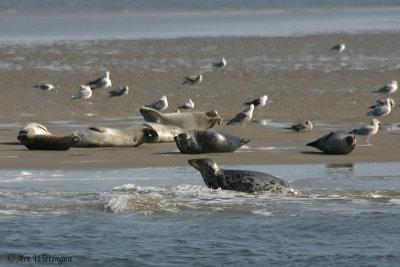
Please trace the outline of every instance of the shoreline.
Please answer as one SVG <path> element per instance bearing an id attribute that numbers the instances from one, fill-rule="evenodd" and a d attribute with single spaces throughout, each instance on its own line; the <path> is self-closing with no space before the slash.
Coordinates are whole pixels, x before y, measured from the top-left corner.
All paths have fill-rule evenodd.
<path id="1" fill-rule="evenodd" d="M 363 138 L 357 137 L 358 147 L 348 155 L 334 156 L 319 154 L 317 150 L 304 145 L 334 130 L 350 131 L 370 122 L 371 118 L 364 115 L 377 99 L 387 97 L 371 93 L 384 84 L 398 78 L 400 66 L 399 60 L 400 35 L 392 33 L 366 33 L 361 34 L 332 34 L 297 37 L 245 37 L 195 38 L 97 41 L 9 46 L 0 44 L 0 53 L 4 55 L 0 63 L 0 74 L 2 96 L 0 110 L 0 167 L 13 169 L 41 168 L 58 169 L 62 168 L 81 169 L 171 166 L 185 166 L 188 159 L 198 157 L 211 157 L 221 165 L 244 164 L 291 164 L 314 163 L 396 162 L 400 160 L 400 113 L 396 105 L 391 114 L 381 119 L 384 128 L 369 139 L 374 146 L 365 147 Z M 191 98 L 196 104 L 195 111 L 208 111 L 216 109 L 225 122 L 212 130 L 221 131 L 251 140 L 248 147 L 233 153 L 186 155 L 179 153 L 175 144 L 144 144 L 137 148 L 72 148 L 66 152 L 43 151 L 27 151 L 25 147 L 17 144 L 16 137 L 20 126 L 30 122 L 36 122 L 44 125 L 55 135 L 65 135 L 79 128 L 98 125 L 107 127 L 124 128 L 143 122 L 137 108 L 157 99 L 167 94 L 170 107 L 165 112 L 174 112 L 175 108 Z M 128 95 L 117 99 L 108 97 L 106 90 L 95 91 L 89 105 L 79 101 L 71 101 L 71 95 L 77 91 L 80 85 L 102 74 L 106 70 L 110 71 L 114 89 L 129 84 L 130 90 Z M 243 103 L 259 97 L 268 94 L 269 99 L 266 106 L 258 111 L 246 131 L 242 131 L 240 125 L 230 127 L 224 124 L 233 116 L 244 109 Z M 315 128 L 311 133 L 293 133 L 283 129 L 284 125 L 302 122 L 312 120 Z M 197 86 L 181 85 L 184 76 L 203 73 L 203 81 Z M 60 87 L 57 93 L 40 91 L 32 85 L 42 82 L 52 82 Z M 338 55 L 329 51 L 331 45 L 342 41 L 349 45 L 344 54 Z M 215 69 L 210 65 L 222 56 L 227 57 L 228 65 L 225 69 Z M 398 104 L 400 99 L 397 93 L 390 95 Z"/>

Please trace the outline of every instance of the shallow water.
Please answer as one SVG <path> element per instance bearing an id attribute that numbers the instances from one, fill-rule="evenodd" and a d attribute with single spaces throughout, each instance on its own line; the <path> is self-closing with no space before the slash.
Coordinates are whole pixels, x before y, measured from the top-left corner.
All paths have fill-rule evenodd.
<path id="1" fill-rule="evenodd" d="M 226 168 L 256 170 L 269 173 L 289 182 L 297 189 L 298 195 L 251 194 L 229 191 L 213 190 L 206 188 L 199 173 L 189 166 L 166 168 L 119 169 L 83 171 L 67 170 L 0 170 L 0 220 L 3 226 L 0 231 L 3 241 L 0 246 L 1 253 L 0 264 L 6 264 L 7 254 L 18 253 L 29 256 L 45 253 L 52 255 L 72 257 L 72 262 L 81 266 L 101 264 L 195 265 L 209 266 L 216 262 L 239 266 L 244 264 L 319 265 L 331 264 L 392 266 L 400 263 L 399 245 L 400 191 L 398 187 L 400 176 L 399 162 L 387 163 L 360 163 L 317 165 L 288 165 L 222 166 Z"/>

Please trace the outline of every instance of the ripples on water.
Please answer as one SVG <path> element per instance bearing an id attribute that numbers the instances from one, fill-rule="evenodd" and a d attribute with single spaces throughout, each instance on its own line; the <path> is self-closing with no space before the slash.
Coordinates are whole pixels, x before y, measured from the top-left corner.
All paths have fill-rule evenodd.
<path id="1" fill-rule="evenodd" d="M 26 253 L 63 253 L 74 257 L 75 263 L 90 264 L 122 263 L 138 264 L 177 265 L 189 262 L 195 265 L 211 265 L 214 261 L 236 265 L 249 264 L 278 264 L 283 265 L 332 264 L 367 265 L 372 262 L 378 265 L 392 265 L 400 260 L 398 252 L 399 239 L 400 169 L 397 163 L 370 163 L 315 165 L 234 166 L 238 169 L 252 169 L 270 173 L 290 182 L 299 192 L 297 196 L 240 193 L 232 191 L 212 190 L 205 187 L 199 173 L 190 167 L 72 171 L 26 170 L 22 171 L 2 170 L 0 184 L 0 220 L 3 226 L 0 233 L 5 238 L 0 246 L 3 253 L 16 253 L 15 248 Z M 31 244 L 42 248 L 38 252 Z"/>

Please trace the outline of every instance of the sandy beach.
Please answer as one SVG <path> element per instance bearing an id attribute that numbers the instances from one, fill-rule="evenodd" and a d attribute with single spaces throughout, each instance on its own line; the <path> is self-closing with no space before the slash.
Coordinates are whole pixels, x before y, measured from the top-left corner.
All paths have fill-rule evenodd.
<path id="1" fill-rule="evenodd" d="M 382 127 L 378 134 L 370 138 L 371 146 L 366 146 L 363 137 L 357 137 L 357 147 L 351 154 L 343 156 L 325 155 L 304 145 L 334 130 L 350 131 L 370 122 L 371 118 L 366 116 L 368 106 L 385 97 L 371 92 L 399 77 L 400 39 L 399 34 L 385 33 L 336 34 L 295 37 L 246 37 L 155 39 L 131 40 L 64 41 L 28 44 L 0 43 L 0 75 L 1 83 L 0 168 L 107 168 L 187 165 L 187 159 L 201 156 L 212 157 L 221 164 L 329 163 L 398 161 L 400 157 L 400 116 L 397 105 L 389 115 L 381 119 Z M 68 151 L 29 151 L 23 146 L 18 144 L 16 138 L 19 128 L 30 121 L 44 124 L 53 134 L 64 135 L 83 127 L 98 125 L 123 129 L 143 121 L 138 111 L 139 107 L 158 99 L 165 94 L 169 101 L 169 108 L 164 112 L 171 112 L 191 98 L 196 106 L 195 111 L 216 110 L 225 121 L 214 129 L 252 140 L 246 147 L 233 153 L 194 155 L 181 154 L 174 143 L 164 144 L 145 144 L 136 148 L 73 148 Z M 102 89 L 95 91 L 90 102 L 86 104 L 82 101 L 71 101 L 71 96 L 78 90 L 80 85 L 100 76 L 107 70 L 111 71 L 112 89 L 127 85 L 131 88 L 129 94 L 120 98 L 109 98 L 107 92 Z M 269 99 L 266 106 L 258 111 L 244 132 L 240 126 L 226 126 L 226 121 L 245 108 L 242 103 L 259 97 L 268 94 Z M 309 133 L 294 133 L 282 128 L 307 120 L 314 121 L 314 130 Z M 182 85 L 183 76 L 203 74 L 203 81 L 197 86 Z M 49 81 L 59 86 L 58 92 L 43 92 L 32 85 Z M 335 44 L 341 42 L 347 43 L 347 50 L 340 55 L 328 50 Z M 223 55 L 228 60 L 228 66 L 223 69 L 212 68 L 212 62 L 219 60 Z M 398 103 L 399 99 L 397 92 L 390 96 Z"/>

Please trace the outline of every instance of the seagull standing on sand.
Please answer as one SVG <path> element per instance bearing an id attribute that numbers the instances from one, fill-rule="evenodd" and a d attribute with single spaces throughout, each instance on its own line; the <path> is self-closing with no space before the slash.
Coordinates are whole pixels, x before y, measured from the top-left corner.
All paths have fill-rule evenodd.
<path id="1" fill-rule="evenodd" d="M 123 95 L 128 94 L 129 90 L 129 87 L 127 86 L 126 86 L 110 91 L 109 94 L 110 92 L 110 97 L 118 96 L 122 96 Z"/>
<path id="2" fill-rule="evenodd" d="M 387 98 L 384 103 L 383 105 L 377 105 L 370 111 L 366 113 L 368 117 L 369 116 L 382 117 L 387 115 L 390 114 L 391 110 L 394 105 L 392 107 L 392 102 L 390 102 L 394 100 Z"/>
<path id="3" fill-rule="evenodd" d="M 313 125 L 311 121 L 306 121 L 308 122 L 293 125 L 293 126 L 284 129 L 289 129 L 298 132 L 302 132 L 311 131 L 313 129 Z"/>
<path id="4" fill-rule="evenodd" d="M 396 80 L 393 80 L 392 82 L 384 86 L 378 90 L 374 91 L 374 93 L 385 93 L 390 94 L 396 92 L 398 88 L 398 84 Z"/>
<path id="5" fill-rule="evenodd" d="M 163 111 L 163 110 L 167 109 L 168 105 L 167 97 L 165 96 L 161 96 L 163 97 L 159 100 L 152 103 L 148 105 L 145 106 L 159 111 Z"/>
<path id="6" fill-rule="evenodd" d="M 246 102 L 245 105 L 249 105 L 253 104 L 256 109 L 259 106 L 263 107 L 265 106 L 268 99 L 268 97 L 269 96 L 265 95 L 261 97 L 256 99 L 249 102 Z"/>
<path id="7" fill-rule="evenodd" d="M 251 120 L 254 110 L 254 104 L 250 104 L 250 106 L 245 110 L 239 113 L 232 119 L 226 124 L 229 125 L 233 124 L 240 122 L 242 126 L 242 129 L 246 129 L 245 127 L 245 123 Z"/>
<path id="8" fill-rule="evenodd" d="M 346 48 L 345 44 L 343 43 L 336 45 L 331 48 L 330 50 L 336 50 L 338 54 L 342 53 Z"/>
<path id="9" fill-rule="evenodd" d="M 33 87 L 38 88 L 44 91 L 56 91 L 56 87 L 52 84 L 46 83 L 44 84 L 36 85 Z"/>
<path id="10" fill-rule="evenodd" d="M 381 106 L 385 104 L 385 100 L 379 99 L 376 102 L 376 104 L 368 107 L 369 108 L 373 109 L 378 106 Z M 389 102 L 391 106 L 391 108 L 395 107 L 395 103 L 393 99 L 392 98 L 388 98 Z"/>
<path id="11" fill-rule="evenodd" d="M 200 74 L 201 75 L 193 76 L 188 76 L 183 78 L 185 79 L 182 84 L 187 84 L 187 83 L 191 85 L 195 85 L 201 82 L 202 80 L 202 75 Z"/>
<path id="12" fill-rule="evenodd" d="M 366 144 L 370 145 L 369 142 L 369 136 L 374 135 L 378 132 L 379 128 L 379 124 L 380 122 L 376 119 L 372 119 L 370 125 L 365 125 L 358 129 L 355 129 L 350 132 L 349 133 L 349 134 L 353 134 L 365 136 L 365 140 Z"/>
<path id="13" fill-rule="evenodd" d="M 227 63 L 224 57 L 223 56 L 219 62 L 214 62 L 213 65 L 215 67 L 226 67 L 227 65 Z"/>
<path id="14" fill-rule="evenodd" d="M 72 96 L 72 99 L 84 99 L 86 103 L 87 98 L 88 100 L 92 95 L 92 91 L 90 87 L 86 85 L 81 85 L 80 90 Z"/>
<path id="15" fill-rule="evenodd" d="M 190 110 L 194 109 L 194 105 L 195 106 L 193 101 L 190 99 L 189 98 L 188 102 L 187 102 L 183 105 L 176 108 L 179 109 L 183 109 Z"/>
<path id="16" fill-rule="evenodd" d="M 92 90 L 100 88 L 108 88 L 112 86 L 112 83 L 110 79 L 110 72 L 108 71 L 107 70 L 103 76 L 95 80 L 89 82 L 86 84 L 90 86 Z"/>

